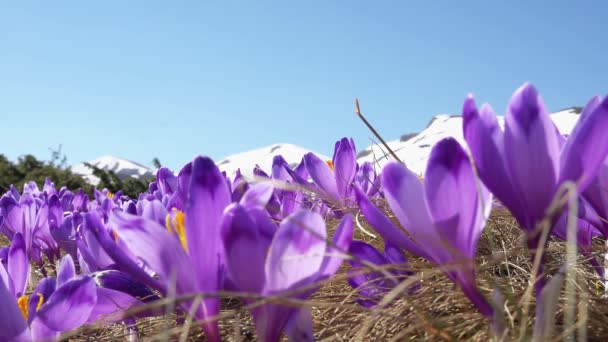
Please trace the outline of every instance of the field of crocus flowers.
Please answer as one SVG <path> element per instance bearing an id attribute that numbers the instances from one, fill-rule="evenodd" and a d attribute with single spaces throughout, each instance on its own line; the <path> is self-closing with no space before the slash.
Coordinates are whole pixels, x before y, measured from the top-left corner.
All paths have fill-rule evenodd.
<path id="1" fill-rule="evenodd" d="M 608 98 L 593 97 L 586 105 L 574 130 L 566 138 L 555 127 L 539 94 L 531 84 L 525 84 L 513 93 L 506 112 L 504 129 L 499 126 L 495 112 L 487 103 L 478 108 L 472 96 L 466 97 L 462 111 L 466 148 L 450 137 L 434 145 L 423 179 L 395 160 L 378 169 L 371 163 L 357 164 L 354 142 L 346 137 L 336 142 L 332 161 L 321 160 L 310 152 L 294 169 L 280 156 L 276 156 L 271 170 L 255 169 L 255 180 L 222 174 L 212 159 L 198 156 L 176 173 L 161 167 L 149 190 L 134 198 L 100 189 L 91 199 L 82 191 L 74 193 L 48 180 L 41 188 L 31 181 L 21 189 L 13 187 L 0 198 L 0 232 L 3 236 L 0 252 L 0 341 L 92 340 L 195 341 L 290 341 L 457 340 L 493 341 L 604 340 L 608 339 L 608 298 L 606 294 L 604 241 L 608 235 Z"/>

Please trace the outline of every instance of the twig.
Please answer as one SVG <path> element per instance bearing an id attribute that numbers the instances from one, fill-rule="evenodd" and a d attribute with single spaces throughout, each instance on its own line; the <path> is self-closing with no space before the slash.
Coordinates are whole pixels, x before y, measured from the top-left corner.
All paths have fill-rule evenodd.
<path id="1" fill-rule="evenodd" d="M 357 98 L 355 98 L 355 112 L 368 128 L 381 142 L 385 147 L 391 154 L 394 159 L 403 164 L 403 163 L 393 150 L 391 149 L 385 141 L 376 130 L 366 119 L 363 115 L 360 110 L 359 103 Z"/>

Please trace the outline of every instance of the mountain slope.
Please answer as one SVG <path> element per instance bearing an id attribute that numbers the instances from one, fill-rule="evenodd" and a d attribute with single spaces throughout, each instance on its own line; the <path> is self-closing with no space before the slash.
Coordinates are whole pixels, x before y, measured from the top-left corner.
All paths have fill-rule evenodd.
<path id="1" fill-rule="evenodd" d="M 240 168 L 242 174 L 246 177 L 251 179 L 253 176 L 253 170 L 256 164 L 260 166 L 267 173 L 271 172 L 272 162 L 275 155 L 282 155 L 289 164 L 293 166 L 298 165 L 305 153 L 312 152 L 324 160 L 332 159 L 331 158 L 296 145 L 288 144 L 276 144 L 240 153 L 231 155 L 225 158 L 217 163 L 220 169 L 226 172 L 228 176 L 233 176 L 236 170 Z"/>
<path id="2" fill-rule="evenodd" d="M 112 171 L 121 179 L 125 179 L 129 177 L 140 179 L 147 179 L 153 177 L 155 173 L 153 169 L 141 164 L 121 158 L 110 156 L 103 156 L 88 162 L 92 165 L 105 170 Z M 99 182 L 99 178 L 93 175 L 93 171 L 82 162 L 71 167 L 72 172 L 82 176 L 91 184 L 96 186 Z"/>

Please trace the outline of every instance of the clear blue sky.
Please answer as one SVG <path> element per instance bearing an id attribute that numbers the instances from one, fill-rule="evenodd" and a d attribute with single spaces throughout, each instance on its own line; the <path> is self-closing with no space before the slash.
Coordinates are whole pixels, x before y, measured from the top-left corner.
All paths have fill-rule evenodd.
<path id="1" fill-rule="evenodd" d="M 218 159 L 229 154 L 280 142 L 290 142 L 331 155 L 334 141 L 344 136 L 354 136 L 359 149 L 367 146 L 371 135 L 353 113 L 353 98 L 359 97 L 363 111 L 387 139 L 395 139 L 404 133 L 421 130 L 436 113 L 459 113 L 466 94 L 474 91 L 479 101 L 488 101 L 502 113 L 513 90 L 527 80 L 537 85 L 551 111 L 585 103 L 592 95 L 608 93 L 608 27 L 605 23 L 607 1 L 385 1 L 198 1 L 19 1 L 0 4 L 0 152 L 13 159 L 27 152 L 48 160 L 50 148 L 62 144 L 71 164 L 109 154 L 149 164 L 153 156 L 174 169 L 201 153 Z"/>

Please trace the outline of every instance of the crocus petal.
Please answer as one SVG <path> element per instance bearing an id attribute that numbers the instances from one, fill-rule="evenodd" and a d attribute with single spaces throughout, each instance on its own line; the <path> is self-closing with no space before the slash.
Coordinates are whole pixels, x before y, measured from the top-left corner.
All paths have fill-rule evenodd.
<path id="1" fill-rule="evenodd" d="M 90 269 L 94 270 L 107 267 L 114 263 L 111 257 L 106 252 L 101 245 L 96 235 L 92 229 L 92 221 L 96 221 L 92 214 L 87 214 L 83 227 L 81 229 L 81 238 L 76 241 L 80 253 L 85 262 L 87 263 Z"/>
<path id="2" fill-rule="evenodd" d="M 336 181 L 335 174 L 331 170 L 325 161 L 323 161 L 313 153 L 307 153 L 304 157 L 304 161 L 308 172 L 313 181 L 334 200 L 338 200 L 340 198 Z"/>
<path id="3" fill-rule="evenodd" d="M 266 257 L 266 250 L 261 242 L 257 226 L 253 220 L 248 214 L 245 208 L 239 205 L 234 205 L 227 209 L 222 226 L 222 233 L 226 254 L 226 263 L 230 278 L 239 290 L 248 292 L 257 293 L 263 288 L 265 279 L 263 271 Z"/>
<path id="4" fill-rule="evenodd" d="M 59 336 L 59 332 L 55 330 L 48 327 L 43 321 L 39 319 L 35 319 L 32 323 L 30 328 L 31 332 L 31 336 L 28 337 L 34 341 L 56 341 Z"/>
<path id="5" fill-rule="evenodd" d="M 156 200 L 141 200 L 143 201 L 138 201 L 138 205 L 140 209 L 140 216 L 157 222 L 160 224 L 164 224 L 166 217 L 167 213 L 167 209 L 165 207 L 160 201 Z"/>
<path id="6" fill-rule="evenodd" d="M 23 234 L 24 225 L 23 212 L 20 206 L 15 199 L 11 196 L 4 195 L 0 200 L 1 215 L 4 219 L 3 226 L 9 230 L 7 232 L 10 239 L 16 232 L 20 232 Z"/>
<path id="7" fill-rule="evenodd" d="M 192 163 L 187 163 L 189 164 L 184 165 L 180 171 L 178 175 L 178 190 L 175 197 L 173 197 L 173 206 L 181 210 L 187 199 L 190 182 L 192 171 Z"/>
<path id="8" fill-rule="evenodd" d="M 50 195 L 56 193 L 56 190 L 54 185 L 50 179 L 51 178 L 46 177 L 43 185 L 43 189 L 42 192 L 45 192 Z"/>
<path id="9" fill-rule="evenodd" d="M 187 243 L 198 285 L 201 291 L 210 292 L 215 292 L 222 288 L 224 276 L 223 272 L 224 264 L 224 248 L 221 236 L 221 223 L 223 210 L 230 204 L 231 195 L 224 177 L 211 159 L 204 157 L 197 157 L 192 163 L 192 172 L 185 211 L 186 216 L 185 221 Z M 203 299 L 204 315 L 212 316 L 219 313 L 219 300 L 215 298 Z M 205 325 L 205 330 L 208 339 L 213 340 L 219 339 L 217 321 Z"/>
<path id="10" fill-rule="evenodd" d="M 264 182 L 265 183 L 259 183 L 252 186 L 245 193 L 240 202 L 241 205 L 248 208 L 258 208 L 263 209 L 268 203 L 273 193 L 274 188 L 272 184 Z"/>
<path id="11" fill-rule="evenodd" d="M 326 229 L 324 220 L 320 215 L 312 212 L 300 211 L 286 218 L 281 224 L 272 242 L 266 264 L 265 271 L 267 281 L 265 289 L 267 293 L 289 289 L 303 280 L 311 277 L 317 273 L 323 261 L 326 248 Z"/>
<path id="12" fill-rule="evenodd" d="M 473 157 L 477 170 L 479 176 L 484 183 L 496 196 L 521 222 L 525 221 L 525 212 L 522 206 L 519 194 L 515 192 L 508 173 L 504 153 L 504 135 L 499 125 L 494 111 L 488 104 L 484 104 L 478 113 L 472 94 L 467 97 L 463 108 L 463 124 L 464 136 Z"/>
<path id="13" fill-rule="evenodd" d="M 356 241 L 358 240 L 352 242 L 349 251 L 355 259 L 348 262 L 354 264 L 358 267 L 362 267 L 363 263 L 357 260 L 358 259 L 370 263 L 377 265 L 382 265 L 388 263 L 388 259 L 374 247 L 369 244 L 362 241 Z"/>
<path id="14" fill-rule="evenodd" d="M 153 288 L 158 289 L 161 293 L 166 294 L 168 283 L 163 282 L 158 279 L 151 276 L 152 271 L 146 265 L 145 260 L 137 259 L 135 254 L 130 250 L 131 246 L 126 246 L 123 240 L 119 246 L 117 243 L 114 234 L 108 231 L 101 222 L 98 216 L 93 213 L 89 213 L 85 215 L 84 226 L 91 230 L 106 254 L 115 262 L 114 267 L 129 274 L 139 281 Z"/>
<path id="15" fill-rule="evenodd" d="M 171 236 L 167 230 L 154 221 L 148 220 L 141 217 L 119 212 L 114 212 L 110 217 L 110 224 L 121 240 L 123 240 L 131 252 L 145 262 L 146 266 L 155 271 L 163 282 L 170 284 L 177 279 L 177 290 L 181 293 L 189 293 L 195 288 L 193 282 L 192 267 L 190 261 L 178 240 Z"/>
<path id="16" fill-rule="evenodd" d="M 78 193 L 76 194 L 72 203 L 74 207 L 74 210 L 81 212 L 86 212 L 88 209 L 89 199 L 83 189 L 80 189 Z"/>
<path id="17" fill-rule="evenodd" d="M 192 174 L 188 191 L 188 200 L 185 211 L 186 235 L 188 250 L 195 265 L 200 274 L 200 282 L 205 284 L 203 290 L 215 291 L 221 286 L 221 278 L 219 272 L 224 247 L 221 240 L 221 227 L 222 213 L 230 202 L 230 194 L 223 176 L 210 158 L 197 157 L 192 163 Z"/>
<path id="18" fill-rule="evenodd" d="M 12 294 L 13 291 L 10 291 L 11 285 L 11 281 L 4 265 L 0 265 L 0 282 L 2 282 Z"/>
<path id="19" fill-rule="evenodd" d="M 4 282 L 0 282 L 0 340 L 5 341 L 10 341 L 17 340 L 28 341 L 25 338 L 29 332 L 27 323 L 24 319 L 22 314 L 13 295 L 5 285 Z"/>
<path id="20" fill-rule="evenodd" d="M 353 141 L 343 137 L 338 143 L 333 160 L 335 171 L 335 180 L 340 198 L 344 198 L 348 195 L 348 191 L 355 175 L 356 169 L 356 153 L 354 143 Z"/>
<path id="21" fill-rule="evenodd" d="M 31 334 L 30 339 L 34 341 L 56 341 L 58 336 L 59 336 L 59 332 L 48 327 L 43 321 L 39 320 L 34 320 L 31 324 Z"/>
<path id="22" fill-rule="evenodd" d="M 260 243 L 263 248 L 268 249 L 277 230 L 278 226 L 276 223 L 272 222 L 268 212 L 265 210 L 259 209 L 253 208 L 255 209 L 247 209 L 248 214 L 254 221 L 258 231 L 260 239 Z"/>
<path id="23" fill-rule="evenodd" d="M 445 138 L 435 145 L 431 153 L 426 172 L 425 181 L 425 188 L 426 200 L 434 222 L 434 227 L 437 227 L 436 236 L 434 240 L 445 243 L 444 248 L 453 253 L 461 253 L 463 257 L 470 258 L 474 257 L 478 239 L 486 222 L 477 220 L 478 206 L 483 205 L 489 207 L 489 203 L 480 203 L 477 185 L 473 169 L 465 152 L 454 138 Z"/>
<path id="24" fill-rule="evenodd" d="M 63 208 L 61 204 L 60 200 L 58 196 L 53 194 L 49 198 L 47 202 L 48 210 L 48 220 L 51 227 L 55 228 L 59 226 L 63 223 L 64 215 Z"/>
<path id="25" fill-rule="evenodd" d="M 302 308 L 292 313 L 290 318 L 285 327 L 285 332 L 289 339 L 289 341 L 298 342 L 310 342 L 314 341 L 313 323 L 313 319 L 310 310 L 307 308 Z"/>
<path id="26" fill-rule="evenodd" d="M 281 213 L 286 216 L 294 212 L 296 208 L 299 204 L 298 198 L 298 194 L 301 194 L 301 192 L 285 191 L 282 192 L 281 201 Z"/>
<path id="27" fill-rule="evenodd" d="M 258 164 L 256 164 L 253 169 L 254 180 L 257 178 L 270 178 L 270 176 L 263 170 L 261 168 Z"/>
<path id="28" fill-rule="evenodd" d="M 349 214 L 344 217 L 336 229 L 333 237 L 332 244 L 327 247 L 327 251 L 320 270 L 319 278 L 328 278 L 334 275 L 342 264 L 345 256 L 344 252 L 348 251 L 353 235 L 353 217 Z"/>
<path id="29" fill-rule="evenodd" d="M 418 244 L 425 247 L 425 253 L 421 256 L 432 255 L 436 255 L 442 252 L 436 248 L 437 244 L 436 236 L 430 214 L 425 201 L 423 201 L 424 195 L 422 183 L 414 173 L 398 162 L 389 162 L 385 166 L 381 175 L 386 201 L 400 223 L 411 235 Z M 390 240 L 392 242 L 398 244 L 398 241 Z M 407 249 L 406 245 L 401 246 Z"/>
<path id="30" fill-rule="evenodd" d="M 525 230 L 532 230 L 537 222 L 542 219 L 553 197 L 558 176 L 559 150 L 557 135 L 550 117 L 539 94 L 531 84 L 526 84 L 515 92 L 510 101 L 505 119 L 505 154 L 507 165 L 514 189 L 520 193 L 523 206 L 530 215 L 525 222 L 520 222 Z"/>
<path id="31" fill-rule="evenodd" d="M 285 159 L 280 155 L 277 155 L 273 157 L 273 158 L 271 174 L 273 179 L 284 181 L 288 181 L 291 180 L 291 177 L 285 168 L 290 166 L 289 165 Z"/>
<path id="32" fill-rule="evenodd" d="M 598 173 L 608 153 L 608 136 L 606 132 L 608 128 L 608 95 L 601 103 L 597 97 L 590 100 L 585 109 L 586 117 L 579 120 L 566 142 L 563 148 L 561 158 L 560 183 L 568 180 L 578 182 L 578 189 L 582 192 Z"/>
<path id="33" fill-rule="evenodd" d="M 125 293 L 107 288 L 97 288 L 97 300 L 88 318 L 87 323 L 111 323 L 123 320 L 125 319 L 124 312 L 138 305 L 142 305 L 144 303 Z"/>
<path id="34" fill-rule="evenodd" d="M 146 286 L 129 275 L 123 272 L 115 270 L 105 270 L 92 273 L 91 275 L 94 279 L 97 286 L 103 288 L 119 291 L 145 302 L 156 300 L 158 297 Z"/>
<path id="35" fill-rule="evenodd" d="M 47 326 L 56 331 L 65 331 L 77 328 L 87 321 L 97 300 L 97 291 L 93 279 L 89 277 L 69 281 L 55 291 L 39 310 L 36 316 Z"/>
<path id="36" fill-rule="evenodd" d="M 299 178 L 304 179 L 308 179 L 309 175 L 308 171 L 307 171 L 305 162 L 303 157 L 299 164 L 295 167 L 293 171 Z M 290 171 L 290 169 L 287 170 Z"/>
<path id="37" fill-rule="evenodd" d="M 25 248 L 25 242 L 21 234 L 17 233 L 14 237 L 9 250 L 8 261 L 8 266 L 7 270 L 11 280 L 13 294 L 17 297 L 22 296 L 26 291 L 30 270 L 30 264 Z"/>
<path id="38" fill-rule="evenodd" d="M 385 254 L 389 261 L 394 264 L 403 264 L 407 262 L 407 259 L 401 251 L 399 247 L 395 245 L 388 241 L 385 241 Z"/>
<path id="39" fill-rule="evenodd" d="M 349 251 L 355 259 L 347 261 L 354 268 L 348 271 L 348 284 L 355 289 L 364 297 L 357 300 L 359 304 L 365 307 L 371 307 L 375 306 L 380 298 L 394 286 L 398 284 L 395 282 L 386 283 L 388 279 L 386 273 L 375 271 L 370 271 L 365 268 L 367 263 L 378 266 L 382 266 L 390 263 L 386 256 L 381 253 L 374 247 L 362 241 L 353 241 Z"/>
<path id="40" fill-rule="evenodd" d="M 372 162 L 364 162 L 359 169 L 357 173 L 356 179 L 361 189 L 369 195 L 373 194 L 376 190 L 374 186 L 375 176 L 375 171 Z"/>
<path id="41" fill-rule="evenodd" d="M 359 187 L 355 187 L 355 193 L 358 205 L 363 215 L 369 224 L 378 232 L 383 236 L 386 241 L 390 241 L 395 244 L 421 257 L 426 257 L 427 253 L 423 251 L 417 243 L 413 241 L 402 231 L 381 211 L 371 202 L 367 196 Z"/>
<path id="42" fill-rule="evenodd" d="M 65 218 L 60 226 L 55 228 L 51 232 L 53 238 L 58 244 L 60 248 L 64 250 L 74 258 L 78 257 L 77 256 L 77 245 L 75 240 L 75 236 L 76 228 L 82 223 L 82 219 L 81 215 L 77 212 L 73 212 L 66 217 Z"/>
<path id="43" fill-rule="evenodd" d="M 159 190 L 164 194 L 171 194 L 177 190 L 178 181 L 174 174 L 166 167 L 161 167 L 157 172 L 156 180 Z"/>
<path id="44" fill-rule="evenodd" d="M 48 300 L 56 288 L 56 280 L 50 277 L 46 277 L 40 281 L 38 285 L 35 289 L 33 293 L 29 296 L 28 309 L 29 316 L 28 323 L 32 323 L 36 316 L 41 302 L 43 303 Z"/>
<path id="45" fill-rule="evenodd" d="M 58 269 L 57 282 L 58 286 L 60 286 L 76 277 L 76 272 L 74 262 L 70 255 L 65 255 L 61 260 Z"/>

